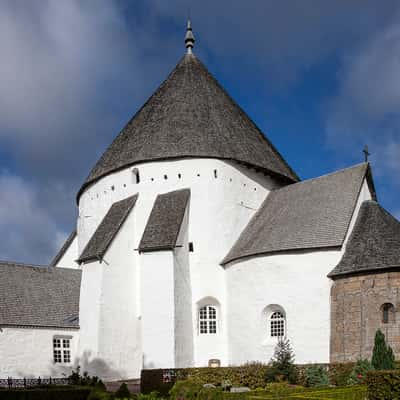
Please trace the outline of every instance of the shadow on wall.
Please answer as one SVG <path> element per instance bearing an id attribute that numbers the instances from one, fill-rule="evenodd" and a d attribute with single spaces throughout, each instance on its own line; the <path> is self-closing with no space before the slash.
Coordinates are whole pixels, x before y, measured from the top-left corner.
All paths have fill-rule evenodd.
<path id="1" fill-rule="evenodd" d="M 84 351 L 81 358 L 77 357 L 72 366 L 62 366 L 60 365 L 56 366 L 53 364 L 50 369 L 51 371 L 51 376 L 64 376 L 66 377 L 70 375 L 73 369 L 76 369 L 79 365 L 81 374 L 86 372 L 90 376 L 97 376 L 103 380 L 108 380 L 110 381 L 115 380 L 126 379 L 126 372 L 121 370 L 114 369 L 110 363 L 100 358 L 91 358 L 91 351 Z"/>
<path id="2" fill-rule="evenodd" d="M 142 366 L 143 364 L 143 369 L 152 369 L 156 368 L 156 367 L 154 363 L 147 360 L 146 361 L 146 356 L 147 355 L 143 354 L 143 361 Z"/>

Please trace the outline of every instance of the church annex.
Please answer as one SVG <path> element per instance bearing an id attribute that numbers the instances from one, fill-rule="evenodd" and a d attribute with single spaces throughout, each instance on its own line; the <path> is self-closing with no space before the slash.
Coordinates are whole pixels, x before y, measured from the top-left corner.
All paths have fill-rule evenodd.
<path id="1" fill-rule="evenodd" d="M 298 363 L 343 362 L 371 356 L 375 331 L 381 328 L 396 354 L 400 357 L 400 223 L 378 204 L 370 164 L 364 163 L 302 182 L 279 152 L 221 86 L 192 52 L 194 37 L 189 23 L 185 40 L 187 51 L 168 77 L 122 130 L 98 161 L 77 194 L 79 213 L 75 229 L 49 267 L 0 262 L 0 377 L 61 376 L 79 364 L 82 370 L 109 380 L 139 378 L 141 369 L 206 366 L 212 358 L 224 365 L 238 365 L 251 361 L 268 362 L 279 337 L 290 338 Z"/>

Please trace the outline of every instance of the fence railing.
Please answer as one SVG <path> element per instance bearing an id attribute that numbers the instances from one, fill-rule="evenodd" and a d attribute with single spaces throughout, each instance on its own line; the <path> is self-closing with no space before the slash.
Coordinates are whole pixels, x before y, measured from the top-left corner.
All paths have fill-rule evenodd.
<path id="1" fill-rule="evenodd" d="M 36 378 L 15 378 L 9 377 L 6 379 L 0 379 L 0 387 L 5 388 L 25 388 L 43 385 L 68 385 L 71 383 L 69 378 L 51 378 L 53 377 L 45 378 L 40 377 Z"/>

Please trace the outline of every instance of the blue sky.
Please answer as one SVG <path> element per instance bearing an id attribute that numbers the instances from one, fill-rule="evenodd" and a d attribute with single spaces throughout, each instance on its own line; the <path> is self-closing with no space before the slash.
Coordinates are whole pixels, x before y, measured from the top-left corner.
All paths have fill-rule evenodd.
<path id="1" fill-rule="evenodd" d="M 184 53 L 183 40 L 187 16 L 190 12 L 196 40 L 195 53 L 264 132 L 303 180 L 363 161 L 363 145 L 368 144 L 379 200 L 384 207 L 399 218 L 400 126 L 400 3 L 396 0 L 377 2 L 373 0 L 320 1 L 304 0 L 195 1 L 183 0 L 115 0 L 64 0 L 5 0 L 0 3 L 0 44 L 2 51 L 0 70 L 0 211 L 0 258 L 35 263 L 47 263 L 73 227 L 77 212 L 75 200 L 76 192 L 103 151 L 133 114 L 166 77 Z"/>

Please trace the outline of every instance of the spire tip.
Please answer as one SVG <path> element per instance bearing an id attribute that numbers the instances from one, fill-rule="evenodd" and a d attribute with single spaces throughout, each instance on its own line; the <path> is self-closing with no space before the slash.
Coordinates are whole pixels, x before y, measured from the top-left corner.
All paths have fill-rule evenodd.
<path id="1" fill-rule="evenodd" d="M 190 19 L 188 19 L 187 24 L 187 26 L 185 38 L 185 45 L 187 49 L 187 53 L 190 54 L 192 53 L 192 50 L 194 46 L 195 40 L 192 29 Z"/>

